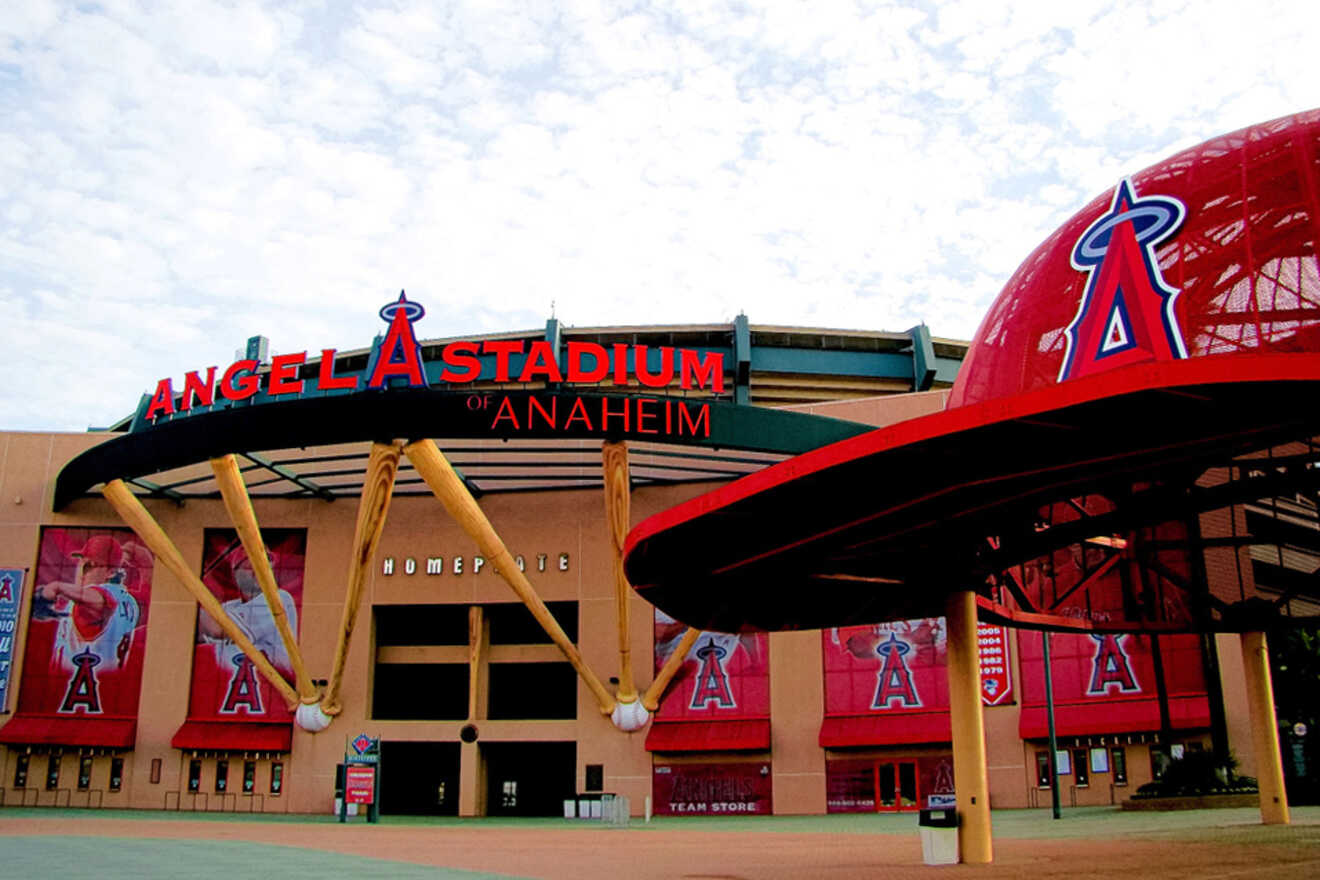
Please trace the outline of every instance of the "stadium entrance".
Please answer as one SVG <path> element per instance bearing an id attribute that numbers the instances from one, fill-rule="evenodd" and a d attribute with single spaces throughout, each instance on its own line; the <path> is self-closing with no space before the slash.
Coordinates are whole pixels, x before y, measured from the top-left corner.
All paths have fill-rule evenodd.
<path id="1" fill-rule="evenodd" d="M 576 744 L 572 742 L 550 742 L 546 743 L 499 743 L 483 744 L 481 748 L 485 762 L 487 787 L 486 816 L 563 816 L 563 800 L 575 797 Z"/>
<path id="2" fill-rule="evenodd" d="M 919 808 L 918 777 L 916 760 L 901 760 L 890 762 L 882 762 L 877 765 L 877 810 L 882 811 L 891 811 L 914 810 Z"/>
<path id="3" fill-rule="evenodd" d="M 437 742 L 381 742 L 381 813 L 388 815 L 458 815 L 460 759 L 459 743 Z"/>

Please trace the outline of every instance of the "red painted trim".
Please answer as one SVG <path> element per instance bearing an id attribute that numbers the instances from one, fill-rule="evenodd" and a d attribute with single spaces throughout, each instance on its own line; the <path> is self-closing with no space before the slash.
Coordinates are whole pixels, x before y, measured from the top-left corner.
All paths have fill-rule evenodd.
<path id="1" fill-rule="evenodd" d="M 1089 620 L 1075 617 L 1029 612 L 999 604 L 986 597 L 977 595 L 978 621 L 984 623 L 996 623 L 1019 629 L 1085 632 L 1133 632 L 1133 621 L 1125 620 L 1114 626 L 1108 627 Z M 1174 633 L 1188 633 L 1187 624 L 1154 622 L 1147 621 L 1140 624 L 1140 631 L 1158 634 L 1163 632 Z"/>
<path id="2" fill-rule="evenodd" d="M 187 720 L 172 737 L 171 746 L 178 749 L 195 750 L 257 751 L 290 752 L 292 747 L 292 723 L 234 722 Z"/>
<path id="3" fill-rule="evenodd" d="M 758 751 L 768 751 L 770 747 L 770 723 L 768 719 L 754 720 L 739 720 L 654 722 L 648 733 L 644 748 L 649 752 Z"/>
<path id="4" fill-rule="evenodd" d="M 1085 736 L 1153 732 L 1160 730 L 1160 713 L 1158 700 L 1154 698 L 1100 700 L 1084 703 L 1059 705 L 1055 708 L 1056 734 L 1060 736 Z M 1169 697 L 1170 726 L 1175 730 L 1195 730 L 1210 728 L 1210 713 L 1206 695 Z M 1023 705 L 1019 721 L 1019 736 L 1023 739 L 1042 739 L 1048 736 L 1047 710 L 1044 705 Z"/>
<path id="5" fill-rule="evenodd" d="M 79 716 L 52 716 L 20 714 L 13 717 L 0 731 L 0 741 L 7 744 L 52 745 L 129 749 L 135 747 L 136 718 L 114 718 Z"/>
<path id="6" fill-rule="evenodd" d="M 630 532 L 625 543 L 625 556 L 631 554 L 640 544 L 664 532 L 754 496 L 858 459 L 986 426 L 1042 416 L 1082 404 L 1154 390 L 1195 395 L 1200 385 L 1296 382 L 1320 382 L 1320 353 L 1216 356 L 1146 364 L 1074 380 L 1013 397 L 953 409 L 913 419 L 826 446 L 769 467 L 647 518 Z M 987 466 L 987 477 L 993 477 L 992 467 Z"/>
<path id="7" fill-rule="evenodd" d="M 818 742 L 822 748 L 836 748 L 943 743 L 951 743 L 951 719 L 947 709 L 935 712 L 905 713 L 876 713 L 864 716 L 825 717 L 819 733 Z"/>

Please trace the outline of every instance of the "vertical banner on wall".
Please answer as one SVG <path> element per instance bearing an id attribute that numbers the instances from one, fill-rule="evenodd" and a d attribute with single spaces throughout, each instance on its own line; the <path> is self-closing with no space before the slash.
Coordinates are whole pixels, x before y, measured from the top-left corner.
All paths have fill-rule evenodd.
<path id="1" fill-rule="evenodd" d="M 19 714 L 44 716 L 136 718 L 138 709 L 154 558 L 129 529 L 56 528 L 43 529 L 33 591 L 18 709 Z"/>
<path id="2" fill-rule="evenodd" d="M 197 621 L 189 709 L 189 719 L 229 721 L 284 721 L 292 718 L 281 697 L 240 649 L 224 635 L 217 623 L 199 607 Z M 231 529 L 206 529 L 204 536 L 201 578 L 231 618 L 282 675 L 292 683 L 295 674 L 266 599 L 259 587 L 251 563 L 235 531 Z M 277 585 L 279 598 L 293 634 L 298 635 L 303 590 L 306 534 L 303 529 L 262 529 Z"/>
<path id="3" fill-rule="evenodd" d="M 1056 703 L 1090 703 L 1154 698 L 1157 694 L 1152 637 L 1147 635 L 1055 633 L 1051 635 L 1051 666 L 1054 694 Z M 1205 681 L 1199 636 L 1193 635 L 1166 635 L 1159 637 L 1166 691 L 1170 696 L 1205 694 Z M 1024 703 L 1045 703 L 1042 638 L 1039 632 L 1021 631 L 1019 635 Z"/>
<path id="4" fill-rule="evenodd" d="M 1008 646 L 1008 631 L 1006 627 L 983 623 L 978 623 L 978 653 L 980 669 L 982 701 L 984 705 L 991 706 L 1011 703 L 1013 699 Z"/>
<path id="5" fill-rule="evenodd" d="M 822 631 L 824 662 L 826 715 L 947 711 L 949 705 L 946 666 L 947 645 L 944 618 L 919 619 L 872 625 L 834 628 Z"/>
<path id="6" fill-rule="evenodd" d="M 1065 736 L 1160 730 L 1162 722 L 1154 651 L 1157 640 L 1151 635 L 1114 633 L 1056 633 L 1051 635 L 1051 668 L 1057 730 Z M 1158 642 L 1170 723 L 1174 730 L 1209 728 L 1210 718 L 1199 636 L 1188 634 L 1158 636 Z M 1023 711 L 1018 732 L 1025 739 L 1042 738 L 1046 732 L 1044 665 L 1041 634 L 1022 630 L 1018 634 Z"/>
<path id="7" fill-rule="evenodd" d="M 14 643 L 17 636 L 18 610 L 21 606 L 25 571 L 21 569 L 0 569 L 0 712 L 8 712 L 9 691 Z"/>
<path id="8" fill-rule="evenodd" d="M 665 721 L 766 718 L 770 715 L 768 640 L 766 633 L 738 634 L 703 632 L 688 652 L 683 665 L 666 692 L 656 715 L 657 720 Z M 655 671 L 659 671 L 688 628 L 657 609 L 655 613 Z"/>

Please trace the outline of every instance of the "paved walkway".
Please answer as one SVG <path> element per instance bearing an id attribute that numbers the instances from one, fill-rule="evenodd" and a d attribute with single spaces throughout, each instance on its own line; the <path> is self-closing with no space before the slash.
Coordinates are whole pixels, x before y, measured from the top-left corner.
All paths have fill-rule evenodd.
<path id="1" fill-rule="evenodd" d="M 1067 809 L 1064 820 L 1051 821 L 1048 810 L 995 811 L 996 856 L 994 865 L 934 868 L 923 865 L 914 815 L 691 818 L 663 818 L 618 830 L 571 820 L 440 820 L 387 817 L 378 825 L 340 825 L 328 816 L 262 817 L 126 811 L 0 809 L 0 878 L 85 877 L 132 880 L 272 877 L 287 880 L 370 875 L 451 880 L 504 877 L 576 880 L 583 877 L 785 880 L 807 877 L 840 880 L 935 876 L 931 872 L 990 878 L 1029 876 L 1038 880 L 1169 874 L 1183 880 L 1320 876 L 1320 808 L 1297 808 L 1292 826 L 1261 826 L 1255 809 L 1128 814 L 1109 807 Z"/>

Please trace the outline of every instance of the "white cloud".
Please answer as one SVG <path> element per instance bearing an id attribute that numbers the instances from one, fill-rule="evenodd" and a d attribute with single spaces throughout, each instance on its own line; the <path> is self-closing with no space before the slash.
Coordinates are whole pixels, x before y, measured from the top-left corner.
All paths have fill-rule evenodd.
<path id="1" fill-rule="evenodd" d="M 340 4 L 239 2 L 140 4 L 126 0 L 76 7 L 30 0 L 0 9 L 0 318 L 10 328 L 14 355 L 0 371 L 8 427 L 78 428 L 122 416 L 158 377 L 227 360 L 246 336 L 265 331 L 279 351 L 364 346 L 376 330 L 375 309 L 402 286 L 428 306 L 427 335 L 538 327 L 551 307 L 569 324 L 726 321 L 744 309 L 755 322 L 902 329 L 924 319 L 938 336 L 969 337 L 1004 280 L 1052 229 L 1121 176 L 1226 130 L 1320 103 L 1306 38 L 1316 23 L 1302 5 L 1206 2 L 1182 5 L 941 2 L 935 11 L 903 3 L 538 3 L 408 2 Z"/>

